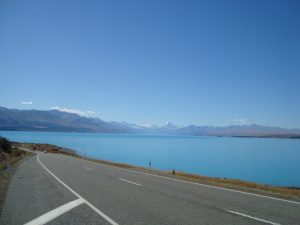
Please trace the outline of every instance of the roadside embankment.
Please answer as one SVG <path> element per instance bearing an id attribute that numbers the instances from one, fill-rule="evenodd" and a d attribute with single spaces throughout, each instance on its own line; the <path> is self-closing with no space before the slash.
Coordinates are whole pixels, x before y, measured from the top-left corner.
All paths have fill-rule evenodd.
<path id="1" fill-rule="evenodd" d="M 191 174 L 180 171 L 165 171 L 150 169 L 143 167 L 135 166 L 123 163 L 119 163 L 85 157 L 84 159 L 98 163 L 130 170 L 132 170 L 171 178 L 208 185 L 224 188 L 264 195 L 292 200 L 296 201 L 300 201 L 300 188 L 296 187 L 279 187 L 261 184 L 235 179 L 221 178 L 209 177 L 196 174 Z M 76 151 L 69 149 L 64 148 L 53 145 L 45 144 L 23 143 L 13 143 L 17 147 L 22 147 L 31 149 L 35 151 L 46 151 L 51 153 L 55 153 L 68 155 L 74 157 L 83 159 L 83 157 L 76 154 Z"/>
<path id="2" fill-rule="evenodd" d="M 11 178 L 13 175 L 16 169 L 17 163 L 21 160 L 30 155 L 30 153 L 24 151 L 19 149 L 12 146 L 8 139 L 7 139 L 0 137 L 0 216 L 1 214 L 3 205 L 9 185 Z"/>

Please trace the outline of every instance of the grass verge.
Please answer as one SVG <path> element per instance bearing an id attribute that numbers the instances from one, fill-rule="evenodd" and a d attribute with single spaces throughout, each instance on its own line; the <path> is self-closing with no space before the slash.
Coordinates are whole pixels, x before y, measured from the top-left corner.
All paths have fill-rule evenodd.
<path id="1" fill-rule="evenodd" d="M 30 153 L 20 150 L 16 148 L 12 148 L 12 150 L 10 154 L 0 151 L 0 216 L 2 213 L 3 205 L 5 200 L 6 194 L 12 177 L 16 169 L 18 162 L 25 158 L 27 156 L 31 155 Z"/>
<path id="2" fill-rule="evenodd" d="M 300 202 L 300 188 L 296 187 L 279 187 L 267 185 L 260 184 L 236 179 L 220 178 L 209 177 L 196 174 L 191 174 L 179 171 L 166 171 L 156 170 L 152 169 L 150 170 L 144 167 L 135 166 L 123 163 L 118 163 L 90 158 L 83 158 L 87 160 L 103 164 L 120 168 L 132 170 L 162 176 L 187 181 L 229 189 L 258 194 L 274 197 L 297 201 Z M 83 159 L 82 156 L 77 155 L 74 150 L 67 149 L 53 145 L 45 144 L 21 143 L 13 143 L 18 147 L 23 147 L 32 149 L 38 151 L 46 151 L 51 153 L 55 153 L 68 155 L 74 157 Z"/>

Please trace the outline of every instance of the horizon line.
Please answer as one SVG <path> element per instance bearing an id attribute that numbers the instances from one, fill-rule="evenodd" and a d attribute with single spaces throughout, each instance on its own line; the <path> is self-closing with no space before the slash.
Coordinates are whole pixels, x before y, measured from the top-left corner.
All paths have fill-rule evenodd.
<path id="1" fill-rule="evenodd" d="M 145 123 L 141 124 L 124 120 L 104 120 L 101 118 L 97 116 L 92 116 L 82 115 L 77 112 L 84 112 L 79 110 L 73 109 L 72 108 L 73 112 L 70 112 L 62 110 L 61 111 L 59 107 L 50 107 L 47 109 L 38 109 L 32 108 L 28 109 L 10 108 L 2 106 L 0 106 L 1 107 L 10 110 L 31 111 L 29 110 L 44 111 L 56 111 L 70 114 L 74 114 L 81 117 L 99 119 L 105 122 L 112 123 L 114 122 L 119 123 L 125 123 L 135 125 L 146 128 L 160 128 L 168 125 L 169 124 L 176 127 L 177 128 L 181 128 L 193 126 L 200 127 L 206 127 L 223 128 L 235 126 L 241 127 L 246 126 L 260 126 L 264 127 L 277 128 L 289 130 L 300 130 L 300 128 L 295 128 L 297 127 L 290 128 L 273 125 L 267 125 L 256 123 L 247 123 L 239 124 L 219 125 L 204 125 L 194 124 L 182 125 L 182 126 L 172 122 L 168 121 L 161 125 L 159 125 L 151 123 Z M 96 114 L 92 111 L 86 111 L 88 112 L 93 112 L 92 114 Z"/>

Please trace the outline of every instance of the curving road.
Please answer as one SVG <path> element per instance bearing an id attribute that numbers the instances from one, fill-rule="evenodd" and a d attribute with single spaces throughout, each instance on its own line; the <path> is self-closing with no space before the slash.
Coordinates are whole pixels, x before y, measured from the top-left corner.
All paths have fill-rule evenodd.
<path id="1" fill-rule="evenodd" d="M 19 167 L 11 183 L 2 215 L 1 224 L 11 224 L 15 225 L 22 224 L 34 225 L 39 224 L 119 224 L 126 225 L 141 224 L 166 225 L 170 224 L 174 225 L 203 224 L 215 225 L 224 224 L 236 225 L 251 224 L 289 224 L 293 225 L 300 224 L 300 203 L 208 186 L 122 169 L 62 155 L 41 153 L 23 162 Z"/>

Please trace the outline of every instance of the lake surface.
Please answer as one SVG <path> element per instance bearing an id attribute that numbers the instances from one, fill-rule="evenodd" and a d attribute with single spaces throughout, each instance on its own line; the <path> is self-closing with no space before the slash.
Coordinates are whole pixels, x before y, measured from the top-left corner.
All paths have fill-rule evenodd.
<path id="1" fill-rule="evenodd" d="M 83 133 L 41 132 L 0 131 L 0 135 L 8 138 L 14 141 L 56 144 L 60 146 L 74 149 L 81 155 L 85 154 L 90 157 L 141 166 L 147 167 L 150 160 L 153 168 L 165 170 L 172 170 L 172 169 L 214 177 L 219 177 L 234 178 L 266 184 L 281 186 L 295 186 L 300 187 L 300 139 L 247 138 L 219 137 L 170 136 L 146 135 L 119 135 Z"/>

